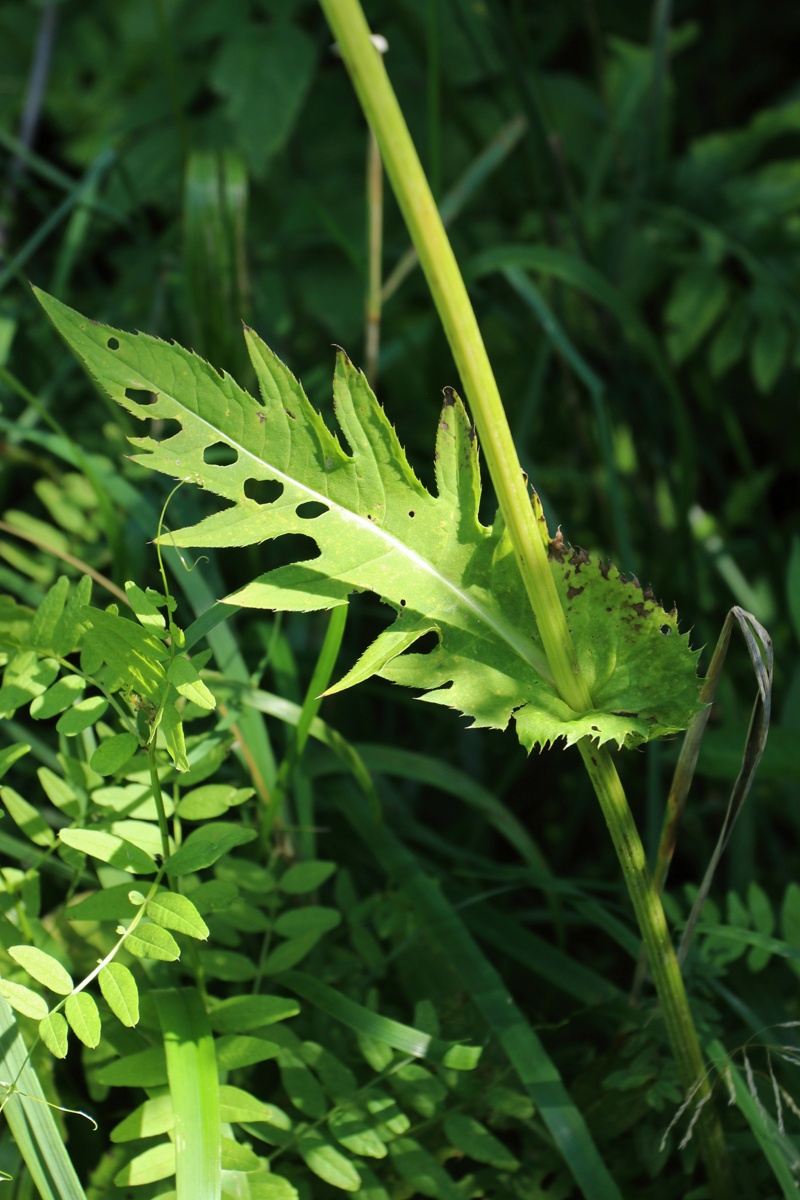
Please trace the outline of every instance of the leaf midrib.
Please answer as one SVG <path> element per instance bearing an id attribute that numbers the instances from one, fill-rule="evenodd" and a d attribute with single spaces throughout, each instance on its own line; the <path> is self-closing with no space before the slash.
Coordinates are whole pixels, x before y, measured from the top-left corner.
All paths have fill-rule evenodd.
<path id="1" fill-rule="evenodd" d="M 170 400 L 179 410 L 207 428 L 215 436 L 224 440 L 239 453 L 273 473 L 276 478 L 302 490 L 312 500 L 316 500 L 329 508 L 334 507 L 347 521 L 358 523 L 365 535 L 376 536 L 435 579 L 443 589 L 454 595 L 457 601 L 491 629 L 550 686 L 554 685 L 545 656 L 531 644 L 509 623 L 493 616 L 470 595 L 437 570 L 434 565 L 381 526 L 356 513 L 262 459 L 228 434 L 197 413 L 188 408 L 171 393 L 145 376 L 141 376 L 142 381 L 148 385 L 148 389 Z M 348 456 L 350 463 L 355 461 Z"/>

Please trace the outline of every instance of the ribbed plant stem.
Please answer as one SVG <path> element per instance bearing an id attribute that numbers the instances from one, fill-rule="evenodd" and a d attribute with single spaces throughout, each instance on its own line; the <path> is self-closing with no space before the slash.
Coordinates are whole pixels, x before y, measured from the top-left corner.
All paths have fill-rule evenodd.
<path id="1" fill-rule="evenodd" d="M 369 30 L 359 0 L 320 0 L 368 121 L 377 139 L 383 162 L 416 249 L 456 363 L 535 618 L 554 681 L 562 698 L 578 713 L 595 707 L 581 671 L 547 557 L 546 535 L 531 501 L 503 406 L 467 291 L 399 106 L 380 57 L 370 41 Z M 611 756 L 585 739 L 579 746 L 615 847 L 645 945 L 668 1034 L 684 1088 L 702 1100 L 710 1091 L 698 1038 L 660 900 L 647 868 L 641 841 Z M 711 1102 L 704 1105 L 697 1131 L 714 1199 L 723 1200 L 730 1194 L 724 1137 Z"/>
<path id="2" fill-rule="evenodd" d="M 690 1006 L 661 901 L 648 868 L 641 839 L 610 753 L 584 738 L 578 746 L 597 796 L 616 851 L 642 937 L 652 978 L 660 1003 L 670 1045 L 686 1092 L 694 1091 L 694 1104 L 704 1104 L 696 1130 L 713 1195 L 718 1200 L 731 1194 L 730 1168 L 722 1128 L 712 1103 L 708 1101 L 710 1084 Z"/>
<path id="3" fill-rule="evenodd" d="M 320 0 L 365 113 L 379 145 L 383 162 L 413 241 L 456 362 L 501 509 L 518 556 L 523 581 L 535 614 L 544 649 L 559 693 L 578 712 L 591 707 L 591 699 L 567 633 L 565 618 L 547 559 L 547 553 L 482 337 L 459 269 L 409 133 L 380 56 L 370 41 L 368 27 L 358 0 Z"/>

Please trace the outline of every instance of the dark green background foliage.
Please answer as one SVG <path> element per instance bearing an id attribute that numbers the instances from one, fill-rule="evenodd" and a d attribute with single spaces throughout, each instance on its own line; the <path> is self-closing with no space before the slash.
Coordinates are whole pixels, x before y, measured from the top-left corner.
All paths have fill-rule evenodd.
<path id="1" fill-rule="evenodd" d="M 748 609 L 772 631 L 776 652 L 773 728 L 758 778 L 722 866 L 686 971 L 700 1021 L 733 1052 L 746 1041 L 796 1043 L 795 1030 L 761 1034 L 761 1028 L 797 1019 L 800 799 L 800 424 L 796 394 L 800 346 L 800 94 L 795 75 L 800 16 L 792 5 L 701 6 L 619 0 L 531 4 L 518 0 L 374 0 L 366 16 L 390 43 L 386 62 L 466 276 L 524 466 L 542 496 L 550 527 L 647 583 L 709 649 L 733 603 Z M 124 458 L 140 425 L 90 386 L 34 302 L 27 279 L 99 321 L 180 341 L 253 388 L 240 322 L 254 326 L 329 418 L 334 342 L 363 363 L 367 255 L 364 121 L 320 10 L 304 0 L 126 0 L 52 4 L 2 0 L 0 13 L 0 591 L 35 609 L 61 573 L 77 581 L 85 564 L 117 583 L 161 588 L 152 546 L 168 483 Z M 489 1040 L 481 1066 L 491 1100 L 476 1077 L 409 1084 L 417 1141 L 444 1162 L 461 1196 L 570 1198 L 574 1186 L 454 965 L 429 929 L 433 911 L 405 881 L 402 841 L 455 906 L 547 1048 L 624 1195 L 684 1197 L 695 1145 L 665 1157 L 658 1145 L 681 1100 L 657 1020 L 624 1006 L 638 947 L 599 814 L 573 749 L 528 759 L 513 737 L 467 730 L 458 718 L 375 680 L 324 702 L 321 717 L 361 750 L 380 797 L 387 841 L 375 848 L 353 778 L 313 739 L 298 764 L 284 712 L 247 718 L 267 765 L 284 760 L 285 818 L 277 839 L 243 846 L 225 862 L 260 860 L 279 878 L 292 854 L 338 864 L 317 899 L 345 916 L 303 967 L 363 1006 L 454 1039 Z M 460 384 L 419 268 L 392 280 L 409 239 L 386 186 L 380 374 L 373 385 L 426 487 L 442 387 Z M 734 642 L 678 843 L 668 910 L 679 927 L 712 851 L 740 758 L 755 686 L 745 649 Z M 216 699 L 235 713 L 238 681 L 299 703 L 318 657 L 329 617 L 241 612 L 213 643 Z M 168 570 L 183 628 L 215 599 L 297 554 L 279 543 L 202 557 L 189 574 L 169 552 Z M 676 742 L 617 756 L 648 850 L 655 850 Z M 264 918 L 281 920 L 281 905 L 263 879 L 251 928 L 214 925 L 212 949 L 234 953 L 212 988 L 219 998 L 251 987 L 243 962 L 260 954 Z M 0 749 L 23 740 L 34 748 L 5 781 L 35 804 L 44 803 L 35 768 L 58 769 L 59 733 L 21 710 L 0 727 Z M 364 1085 L 381 1066 L 345 1028 L 304 1001 L 298 1035 L 342 1056 Z M 64 930 L 64 878 L 43 870 L 33 909 L 80 978 L 95 962 Z M 750 1130 L 736 1112 L 727 1121 L 743 1195 L 778 1194 Z M 371 1164 L 390 1197 L 454 1195 L 398 1156 Z M 341 674 L 387 622 L 376 599 L 354 601 L 336 671 Z M 96 1108 L 105 1093 L 74 1051 L 72 1083 L 57 1064 L 46 1084 L 73 1108 Z M 83 1182 L 108 1159 L 108 1128 L 88 1140 L 69 1117 L 70 1147 Z M 226 753 L 233 735 L 219 734 L 219 784 L 250 789 L 252 756 Z M 171 501 L 167 522 L 177 529 L 211 511 L 203 494 L 186 488 Z M 476 1164 L 461 1116 L 482 1121 L 507 1148 Z M 335 1195 L 299 1158 L 286 1171 L 303 1197 Z M 780 1086 L 800 1096 L 796 1068 L 777 1062 Z M 0 1165 L 23 1172 L 5 1133 Z M 230 818 L 258 827 L 249 797 Z M 31 864 L 0 843 L 7 867 Z M 142 1100 L 115 1100 L 115 1121 Z M 755 1071 L 769 1072 L 761 1049 L 751 1051 Z"/>

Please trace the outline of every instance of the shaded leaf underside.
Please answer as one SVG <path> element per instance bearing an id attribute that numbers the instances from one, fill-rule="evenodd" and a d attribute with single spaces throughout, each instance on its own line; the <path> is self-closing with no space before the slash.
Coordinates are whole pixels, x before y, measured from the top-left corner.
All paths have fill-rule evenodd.
<path id="1" fill-rule="evenodd" d="M 504 729 L 513 715 L 521 743 L 529 749 L 563 737 L 569 745 L 584 736 L 629 746 L 685 728 L 698 707 L 697 659 L 671 613 L 616 570 L 554 544 L 552 563 L 581 665 L 596 706 L 586 714 L 570 710 L 555 691 L 511 545 L 499 514 L 491 528 L 479 522 L 480 479 L 475 435 L 460 399 L 448 388 L 435 442 L 436 496 L 415 477 L 394 431 L 364 378 L 340 351 L 334 377 L 335 414 L 349 454 L 310 404 L 296 379 L 251 329 L 244 332 L 262 393 L 259 401 L 183 347 L 94 324 L 41 292 L 38 296 L 62 335 L 101 386 L 137 419 L 178 421 L 179 431 L 159 441 L 151 437 L 133 438 L 137 463 L 213 492 L 227 505 L 195 525 L 166 535 L 165 540 L 179 547 L 233 547 L 257 544 L 291 533 L 313 538 L 318 556 L 269 571 L 226 599 L 231 605 L 307 612 L 345 604 L 353 592 L 371 590 L 395 611 L 395 618 L 332 692 L 376 675 L 423 691 L 423 700 L 449 706 L 471 717 L 474 726 Z M 246 495 L 247 481 L 270 481 L 274 498 L 262 504 Z M 426 633 L 436 634 L 437 644 L 429 653 L 414 652 L 414 644 Z M 226 465 L 206 460 L 206 451 L 220 443 L 227 448 Z"/>

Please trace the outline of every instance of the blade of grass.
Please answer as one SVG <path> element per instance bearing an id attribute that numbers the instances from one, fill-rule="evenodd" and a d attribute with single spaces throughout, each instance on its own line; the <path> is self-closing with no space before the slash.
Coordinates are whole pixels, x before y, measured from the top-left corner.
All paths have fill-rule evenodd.
<path id="1" fill-rule="evenodd" d="M 663 354 L 657 340 L 640 317 L 634 305 L 594 267 L 570 254 L 547 246 L 528 246 L 511 245 L 493 247 L 476 255 L 469 261 L 469 278 L 478 278 L 485 274 L 514 267 L 539 272 L 557 279 L 583 292 L 611 313 L 615 317 L 624 333 L 640 350 L 648 360 L 670 399 L 677 442 L 679 470 L 676 474 L 678 486 L 677 511 L 687 513 L 694 494 L 694 477 L 696 469 L 696 449 L 688 411 L 669 364 Z"/>
<path id="2" fill-rule="evenodd" d="M 221 1133 L 218 1077 L 213 1035 L 199 995 L 193 988 L 158 990 L 152 993 L 164 1039 L 169 1085 L 175 1119 L 176 1181 L 177 1200 L 219 1200 L 222 1193 L 221 1154 Z"/>
<path id="3" fill-rule="evenodd" d="M 0 273 L 0 291 L 2 291 L 12 279 L 19 278 L 22 267 L 51 235 L 77 204 L 82 201 L 87 194 L 91 195 L 99 180 L 106 172 L 115 160 L 115 153 L 107 148 L 99 154 L 97 158 L 71 192 L 19 249 Z"/>
<path id="4" fill-rule="evenodd" d="M 480 1048 L 442 1040 L 417 1029 L 381 1015 L 351 1000 L 335 989 L 304 972 L 292 970 L 280 974 L 277 978 L 281 984 L 319 1009 L 356 1032 L 377 1038 L 405 1054 L 439 1063 L 456 1070 L 471 1070 L 478 1064 L 481 1052 Z"/>
<path id="5" fill-rule="evenodd" d="M 507 158 L 523 136 L 528 126 L 525 117 L 518 115 L 504 125 L 475 159 L 443 198 L 440 205 L 440 214 L 446 228 L 456 219 L 485 182 Z M 412 245 L 401 257 L 383 285 L 382 299 L 385 305 L 418 264 L 419 260 L 416 250 Z"/>
<path id="6" fill-rule="evenodd" d="M 71 1161 L 37 1074 L 30 1062 L 27 1050 L 10 1007 L 5 1000 L 0 999 L 0 1043 L 2 1047 L 0 1070 L 5 1081 L 14 1081 L 16 1091 L 5 1101 L 4 1112 L 16 1145 L 24 1160 L 41 1200 L 87 1200 Z"/>
<path id="7" fill-rule="evenodd" d="M 635 571 L 635 563 L 632 538 L 614 453 L 604 383 L 575 348 L 546 302 L 525 272 L 518 268 L 511 267 L 503 270 L 504 277 L 535 315 L 545 334 L 562 357 L 585 386 L 592 400 L 597 428 L 598 446 L 606 474 L 601 494 L 601 501 L 608 493 L 616 542 L 621 560 L 628 571 Z"/>
<path id="8" fill-rule="evenodd" d="M 269 807 L 263 815 L 261 827 L 262 844 L 265 850 L 275 819 L 280 815 L 292 775 L 305 747 L 312 726 L 322 702 L 322 694 L 330 683 L 340 648 L 347 617 L 348 607 L 344 605 L 331 610 L 324 641 L 298 715 L 294 736 L 279 768 L 271 794 Z M 301 832 L 300 838 L 303 857 L 310 859 L 315 857 L 313 802 L 310 791 L 305 795 L 306 803 L 298 805 L 298 818 Z"/>
<path id="9" fill-rule="evenodd" d="M 543 1120 L 586 1200 L 621 1200 L 620 1193 L 594 1143 L 583 1118 L 566 1089 L 558 1071 L 538 1037 L 516 1005 L 498 973 L 487 960 L 437 884 L 421 871 L 415 858 L 383 824 L 376 824 L 365 804 L 352 796 L 340 806 L 355 833 L 363 840 L 388 876 L 397 880 L 429 932 L 439 940 L 491 1032 L 497 1037 L 518 1077 L 536 1105 Z"/>

